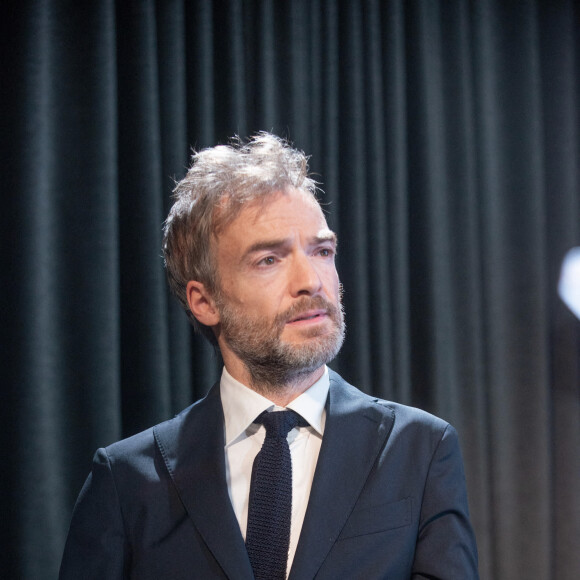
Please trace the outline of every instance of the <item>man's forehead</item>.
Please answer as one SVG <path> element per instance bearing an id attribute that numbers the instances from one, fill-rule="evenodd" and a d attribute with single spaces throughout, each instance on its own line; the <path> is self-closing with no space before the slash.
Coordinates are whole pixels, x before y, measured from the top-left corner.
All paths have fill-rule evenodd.
<path id="1" fill-rule="evenodd" d="M 309 206 L 318 213 L 322 223 L 326 224 L 326 219 L 318 200 L 310 193 L 297 188 L 290 188 L 283 190 L 277 190 L 271 191 L 244 201 L 224 200 L 222 207 L 218 207 L 214 216 L 214 220 L 217 226 L 216 233 L 228 227 L 238 220 L 253 223 L 258 223 L 269 211 L 272 207 L 285 202 L 293 206 L 303 204 Z"/>
<path id="2" fill-rule="evenodd" d="M 285 191 L 275 192 L 259 199 L 254 199 L 238 207 L 238 211 L 232 219 L 226 223 L 222 222 L 221 227 L 214 231 L 213 244 L 221 246 L 224 241 L 228 246 L 235 240 L 238 250 L 245 254 L 249 254 L 266 249 L 287 245 L 291 240 L 287 238 L 288 232 L 285 228 L 277 229 L 279 219 L 285 220 L 288 215 L 292 229 L 296 227 L 301 231 L 301 235 L 306 243 L 315 245 L 321 243 L 328 243 L 337 244 L 337 236 L 328 226 L 324 213 L 315 197 L 308 193 L 297 189 L 292 189 Z M 287 209 L 282 205 L 270 211 L 279 202 L 288 204 Z M 315 214 L 303 213 L 314 210 Z M 259 224 L 264 221 L 264 228 Z M 298 212 L 292 211 L 298 208 Z M 235 235 L 232 239 L 230 234 Z"/>
<path id="3" fill-rule="evenodd" d="M 283 190 L 275 190 L 250 200 L 244 205 L 242 210 L 247 209 L 260 215 L 265 210 L 281 202 L 286 202 L 292 205 L 299 204 L 305 204 L 310 206 L 318 211 L 322 214 L 322 210 L 318 201 L 313 195 L 308 192 L 297 188 L 291 187 Z"/>

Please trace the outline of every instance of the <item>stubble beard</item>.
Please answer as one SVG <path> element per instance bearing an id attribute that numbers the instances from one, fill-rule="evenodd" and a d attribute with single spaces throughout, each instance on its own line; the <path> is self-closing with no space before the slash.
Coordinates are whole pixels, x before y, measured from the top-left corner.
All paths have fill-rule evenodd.
<path id="1" fill-rule="evenodd" d="M 262 318 L 250 319 L 240 313 L 221 296 L 218 300 L 222 334 L 229 347 L 245 365 L 249 374 L 252 388 L 265 394 L 269 392 L 280 392 L 334 359 L 343 344 L 345 333 L 344 313 L 340 297 L 336 306 L 321 296 L 299 298 L 287 311 L 276 316 L 273 322 Z M 330 332 L 316 327 L 302 329 L 303 341 L 297 344 L 282 341 L 281 336 L 285 328 L 286 323 L 300 313 L 316 309 L 325 309 L 333 327 Z"/>

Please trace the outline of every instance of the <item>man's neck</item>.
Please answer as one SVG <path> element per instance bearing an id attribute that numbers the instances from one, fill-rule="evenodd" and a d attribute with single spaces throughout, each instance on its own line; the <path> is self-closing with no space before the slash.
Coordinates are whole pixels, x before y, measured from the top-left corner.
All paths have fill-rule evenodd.
<path id="1" fill-rule="evenodd" d="M 313 371 L 303 372 L 296 372 L 289 380 L 282 383 L 273 385 L 268 383 L 257 383 L 252 377 L 245 366 L 238 361 L 232 361 L 224 360 L 225 367 L 230 375 L 239 382 L 255 391 L 268 399 L 278 406 L 285 407 L 291 402 L 307 390 L 323 376 L 324 372 L 324 365 Z"/>

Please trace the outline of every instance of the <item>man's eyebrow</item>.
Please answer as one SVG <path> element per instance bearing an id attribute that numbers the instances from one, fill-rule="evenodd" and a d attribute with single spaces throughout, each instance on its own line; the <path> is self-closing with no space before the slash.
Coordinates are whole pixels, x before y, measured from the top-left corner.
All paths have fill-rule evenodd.
<path id="1" fill-rule="evenodd" d="M 314 239 L 314 243 L 332 242 L 335 246 L 338 243 L 337 236 L 334 232 L 329 229 L 324 229 L 320 231 L 317 234 Z"/>
<path id="2" fill-rule="evenodd" d="M 244 253 L 242 259 L 255 253 L 267 250 L 275 250 L 283 248 L 290 245 L 291 241 L 285 238 L 281 238 L 277 239 L 260 240 L 248 247 Z M 312 239 L 310 243 L 314 245 L 321 243 L 330 242 L 336 245 L 337 243 L 337 237 L 335 233 L 328 229 L 323 229 L 316 234 Z"/>
<path id="3" fill-rule="evenodd" d="M 289 240 L 282 238 L 278 239 L 264 240 L 256 242 L 247 248 L 245 252 L 244 251 L 244 256 L 248 256 L 255 253 L 265 250 L 272 250 L 281 248 L 289 244 Z"/>

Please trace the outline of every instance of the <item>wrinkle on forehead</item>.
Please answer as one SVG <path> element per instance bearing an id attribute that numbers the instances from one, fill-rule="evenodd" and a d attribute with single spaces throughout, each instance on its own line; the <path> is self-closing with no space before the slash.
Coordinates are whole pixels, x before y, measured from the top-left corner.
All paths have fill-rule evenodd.
<path id="1" fill-rule="evenodd" d="M 242 212 L 248 215 L 253 215 L 252 222 L 255 223 L 263 212 L 264 208 L 280 199 L 282 197 L 288 197 L 293 194 L 297 194 L 306 202 L 311 203 L 313 207 L 319 210 L 322 218 L 326 222 L 323 212 L 317 199 L 310 193 L 301 189 L 291 187 L 274 191 L 270 190 L 251 199 L 237 201 L 228 195 L 224 196 L 223 201 L 214 209 L 213 224 L 213 234 L 215 238 L 227 227 L 237 219 Z"/>

